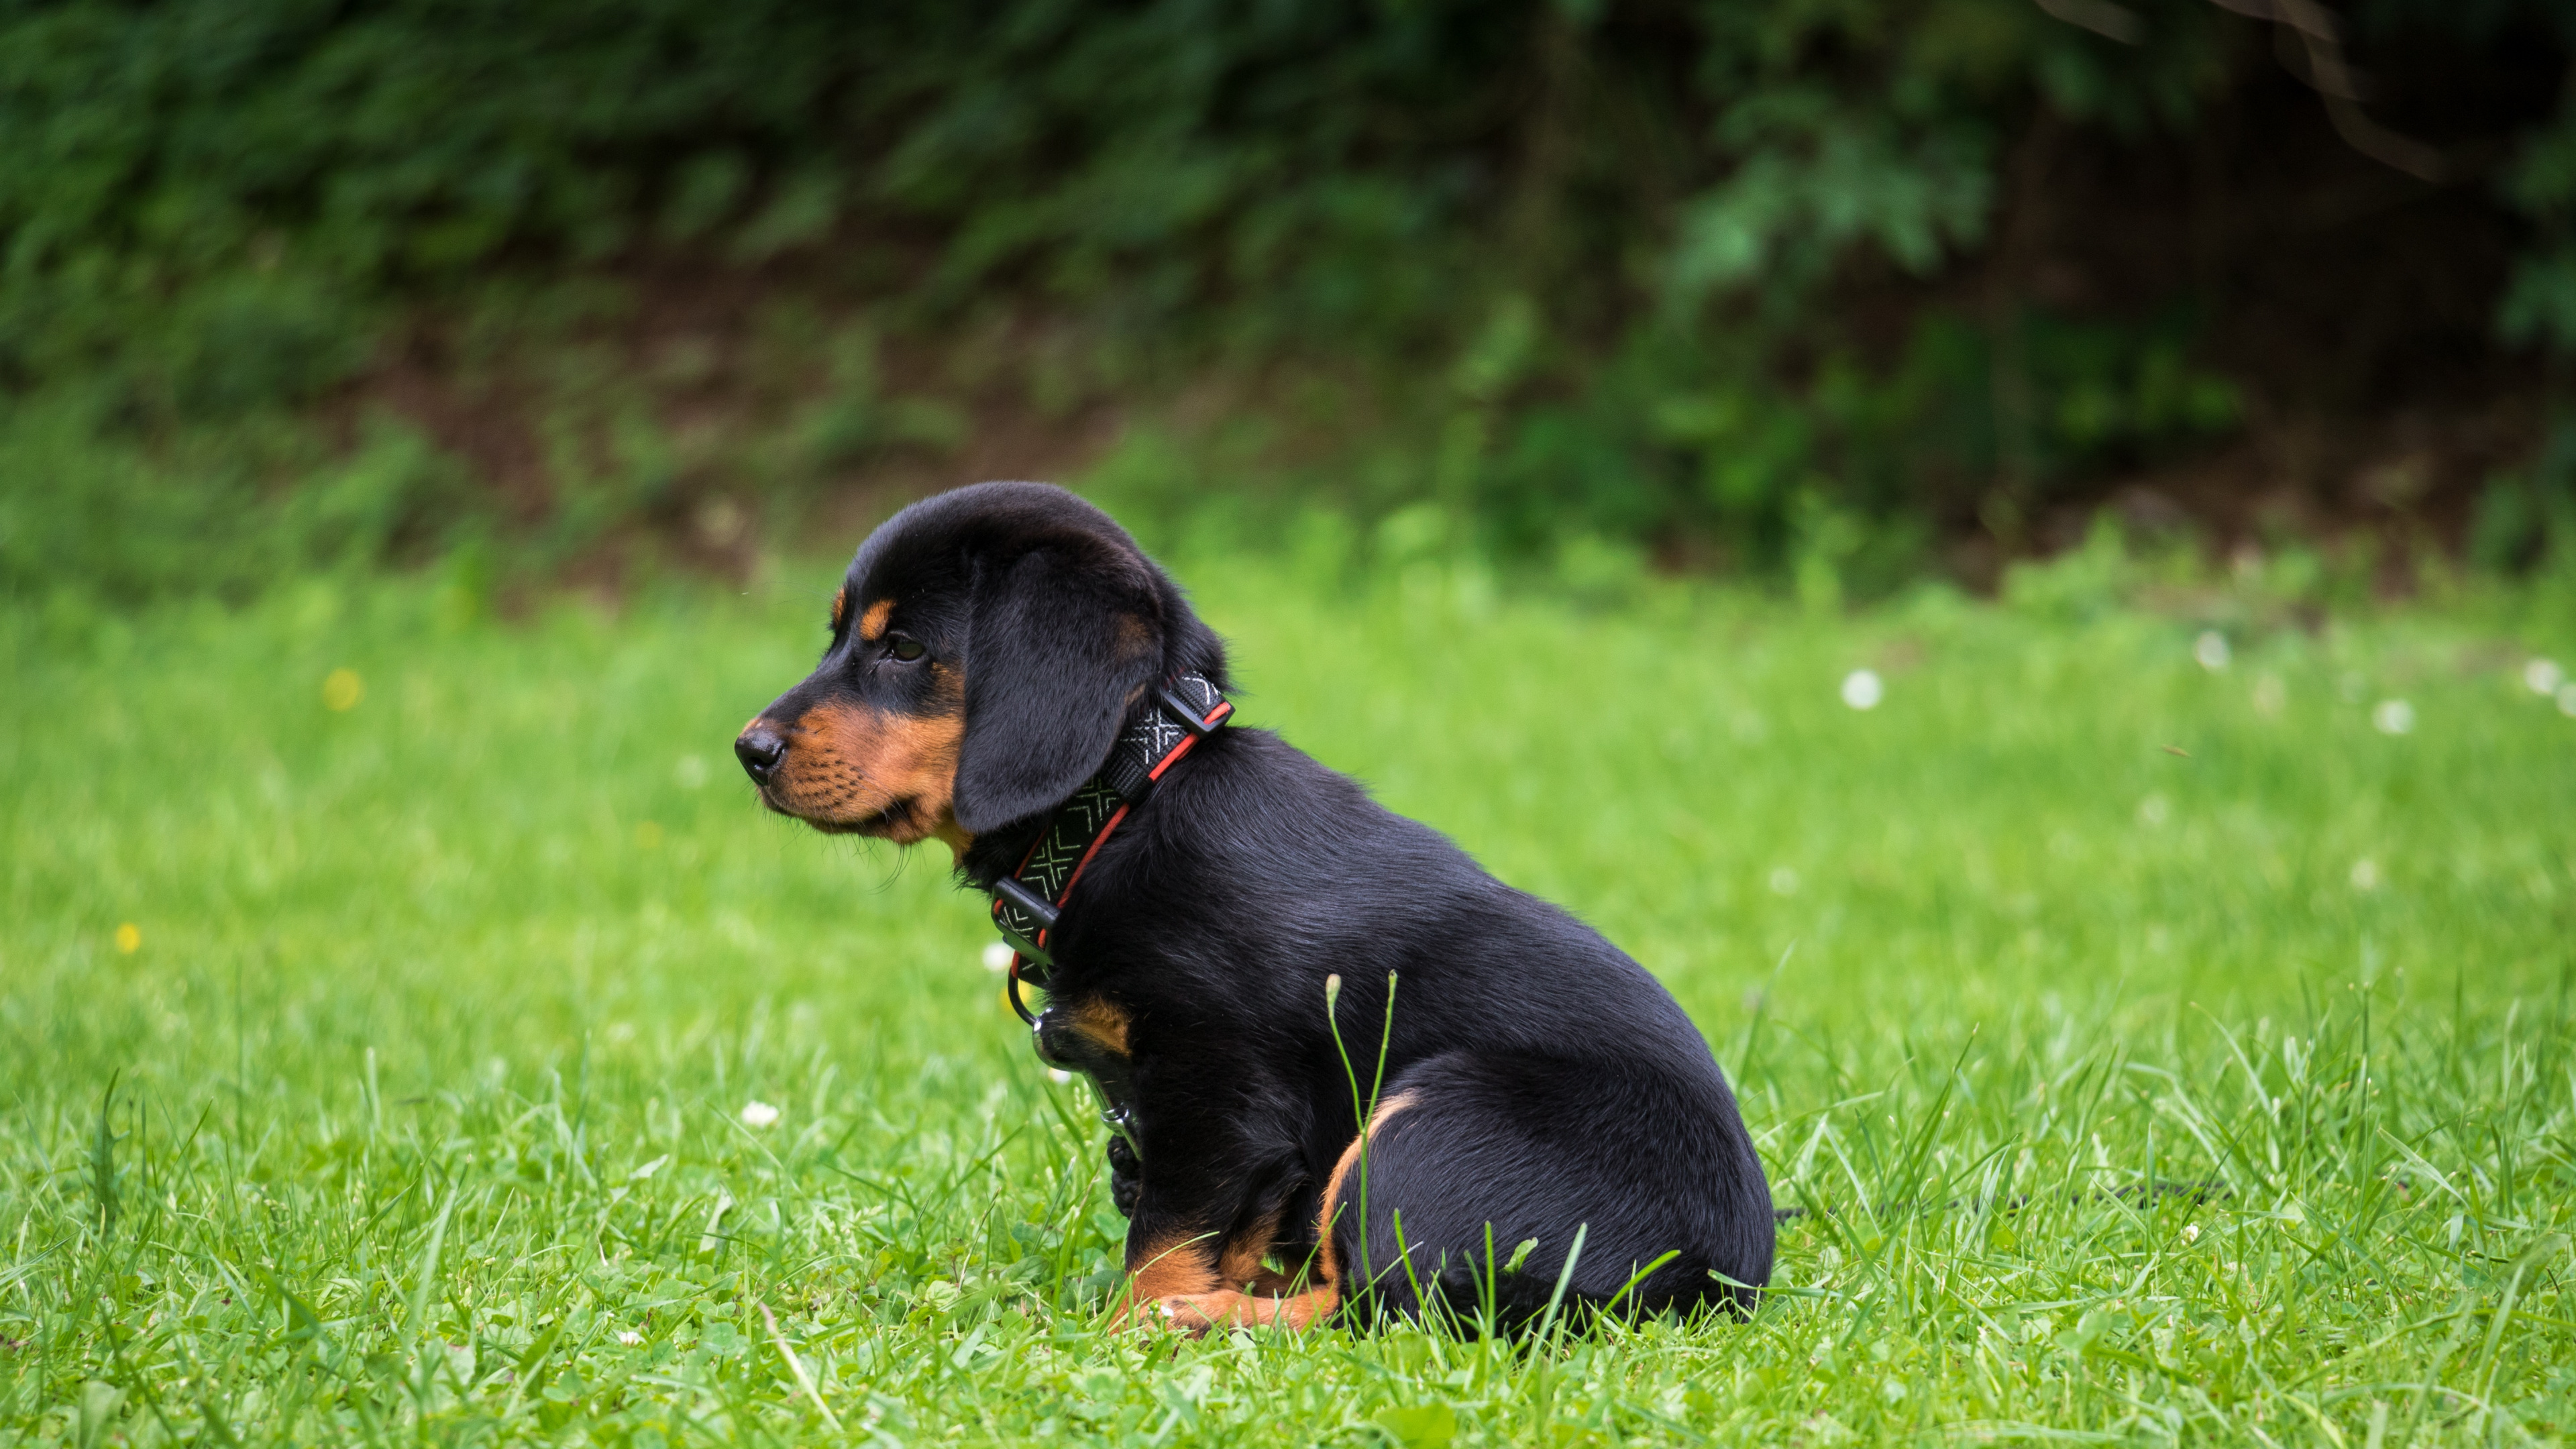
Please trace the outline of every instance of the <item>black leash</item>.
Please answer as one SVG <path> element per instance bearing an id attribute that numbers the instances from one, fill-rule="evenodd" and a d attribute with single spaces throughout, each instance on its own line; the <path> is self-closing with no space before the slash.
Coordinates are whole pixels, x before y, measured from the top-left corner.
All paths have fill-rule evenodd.
<path id="1" fill-rule="evenodd" d="M 1103 766 L 1060 808 L 1013 874 L 994 881 L 992 916 L 1006 943 L 1015 948 L 1006 989 L 1011 1006 L 1032 1027 L 1038 1020 L 1020 996 L 1023 979 L 1046 990 L 1054 972 L 1047 940 L 1065 902 L 1093 855 L 1130 812 L 1149 798 L 1163 775 L 1201 739 L 1221 728 L 1234 709 L 1209 679 L 1186 671 L 1147 695 L 1130 715 Z"/>

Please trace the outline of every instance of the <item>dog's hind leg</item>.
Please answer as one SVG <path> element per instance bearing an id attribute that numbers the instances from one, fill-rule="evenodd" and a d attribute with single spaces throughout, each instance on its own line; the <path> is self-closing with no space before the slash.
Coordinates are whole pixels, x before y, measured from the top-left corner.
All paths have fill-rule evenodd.
<path id="1" fill-rule="evenodd" d="M 1713 1066 L 1705 1078 L 1644 1065 L 1449 1054 L 1405 1070 L 1336 1164 L 1322 1194 L 1315 1260 L 1304 1285 L 1262 1282 L 1249 1291 L 1219 1278 L 1212 1245 L 1188 1267 L 1138 1271 L 1138 1308 L 1186 1330 L 1278 1324 L 1302 1329 L 1338 1313 L 1362 1318 L 1434 1316 L 1509 1331 L 1534 1323 L 1553 1302 L 1568 1313 L 1685 1311 L 1704 1306 L 1748 1311 L 1769 1275 L 1774 1241 L 1772 1213 L 1759 1163 Z"/>
<path id="2" fill-rule="evenodd" d="M 1528 1324 L 1555 1302 L 1568 1311 L 1655 1312 L 1713 1306 L 1748 1310 L 1771 1269 L 1774 1227 L 1765 1179 L 1731 1100 L 1711 1066 L 1705 1076 L 1647 1064 L 1452 1054 L 1407 1069 L 1325 1194 L 1325 1261 L 1342 1311 L 1366 1318 L 1431 1314 L 1507 1330 Z"/>

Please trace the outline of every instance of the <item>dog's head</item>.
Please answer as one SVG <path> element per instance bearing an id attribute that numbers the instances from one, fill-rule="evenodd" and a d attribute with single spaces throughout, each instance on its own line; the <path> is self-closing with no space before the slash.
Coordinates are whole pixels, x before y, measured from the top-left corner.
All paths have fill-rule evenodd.
<path id="1" fill-rule="evenodd" d="M 1066 491 L 1044 484 L 987 482 L 914 503 L 876 530 L 859 549 L 831 606 L 829 644 L 815 672 L 755 716 L 736 738 L 736 752 L 768 807 L 831 833 L 856 833 L 909 844 L 937 836 L 962 853 L 973 837 L 1047 811 L 1071 796 L 1106 757 L 1128 709 L 1147 687 L 1180 668 L 1196 669 L 1222 684 L 1222 646 L 1190 613 L 1178 589 L 1108 516 Z"/>

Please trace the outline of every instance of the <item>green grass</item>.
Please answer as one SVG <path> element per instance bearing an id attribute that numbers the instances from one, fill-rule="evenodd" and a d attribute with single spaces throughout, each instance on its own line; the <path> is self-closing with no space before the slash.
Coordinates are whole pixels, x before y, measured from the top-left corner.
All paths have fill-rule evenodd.
<path id="1" fill-rule="evenodd" d="M 1180 1341 L 1104 1330 L 1117 1233 L 1081 1088 L 1049 1082 L 979 962 L 981 912 L 932 857 L 826 840 L 756 812 L 726 753 L 731 730 L 811 663 L 832 568 L 798 565 L 746 598 L 677 588 L 611 614 L 569 601 L 516 624 L 477 623 L 426 584 L 300 583 L 248 611 L 25 609 L 0 620 L 0 1425 L 21 1443 L 298 1441 L 1551 1443 L 2046 1439 L 2276 1443 L 2558 1442 L 2576 1422 L 2576 1303 L 2568 1295 L 2576 1090 L 2568 1017 L 2576 879 L 2576 725 L 2519 681 L 2525 650 L 2571 646 L 2435 610 L 2238 638 L 2226 670 L 2192 661 L 2193 625 L 2135 611 L 2061 624 L 1936 596 L 1843 620 L 1675 586 L 1590 614 L 1429 567 L 1355 593 L 1238 560 L 1182 571 L 1238 650 L 1245 721 L 1272 726 L 1462 842 L 1503 877 L 1576 908 L 1670 982 L 1737 1080 L 1780 1199 L 1821 1209 L 1784 1230 L 1775 1294 L 1754 1324 L 1608 1326 L 1530 1351 L 1406 1330 Z M 1836 687 L 1863 664 L 1888 681 L 1875 711 L 1846 709 Z M 2224 1196 L 2141 1201 L 2118 1187 L 2207 1180 Z M 2402 696 L 2413 732 L 2378 733 L 2372 706 Z M 364 681 L 354 709 L 324 707 L 334 669 Z"/>

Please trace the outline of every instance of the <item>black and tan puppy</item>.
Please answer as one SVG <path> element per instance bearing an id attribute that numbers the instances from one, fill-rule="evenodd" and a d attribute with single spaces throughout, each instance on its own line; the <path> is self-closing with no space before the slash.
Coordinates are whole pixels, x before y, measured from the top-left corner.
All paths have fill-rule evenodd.
<path id="1" fill-rule="evenodd" d="M 1499 883 L 1436 831 L 1383 810 L 1356 785 L 1268 732 L 1194 721 L 1149 794 L 1133 789 L 1111 834 L 1069 836 L 1084 857 L 1044 938 L 1052 963 L 1040 1050 L 1093 1072 L 1123 1120 L 1114 1187 L 1128 1215 L 1129 1306 L 1192 1328 L 1442 1309 L 1522 1321 L 1546 1304 L 1580 1235 L 1566 1294 L 1571 1303 L 1646 1311 L 1752 1305 L 1772 1266 L 1775 1224 L 1764 1172 L 1722 1074 L 1684 1011 L 1638 964 L 1563 910 Z M 1056 487 L 993 482 L 910 506 L 865 541 L 833 606 L 831 642 L 816 672 L 752 719 L 736 746 L 766 805 L 828 831 L 950 845 L 963 881 L 988 892 L 1026 866 L 1072 802 L 1155 708 L 1197 715 L 1226 683 L 1225 648 L 1172 582 L 1106 515 Z M 1359 1120 L 1377 1077 L 1391 975 L 1397 979 L 1374 1108 Z M 1339 977 L 1336 1044 L 1326 985 Z"/>

